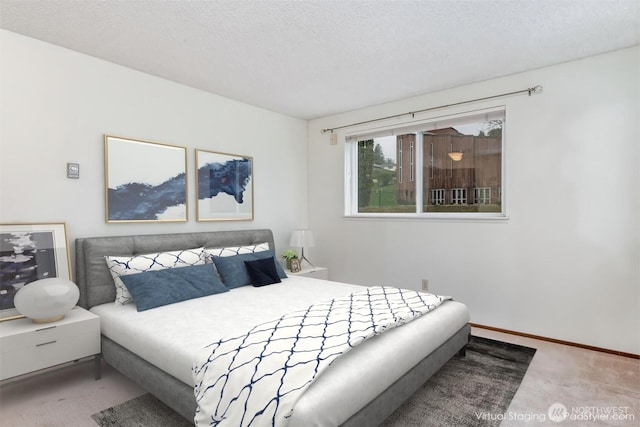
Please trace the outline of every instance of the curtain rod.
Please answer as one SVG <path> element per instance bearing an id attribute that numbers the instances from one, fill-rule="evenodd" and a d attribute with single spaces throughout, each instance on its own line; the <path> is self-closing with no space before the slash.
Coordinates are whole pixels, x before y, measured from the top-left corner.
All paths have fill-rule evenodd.
<path id="1" fill-rule="evenodd" d="M 336 130 L 358 125 L 371 123 L 384 120 L 401 117 L 407 115 L 414 117 L 416 113 L 420 113 L 438 109 L 461 105 L 481 101 L 514 95 L 524 93 L 528 93 L 529 97 L 534 93 L 541 93 L 543 89 L 541 85 L 536 85 L 536 86 L 521 90 L 490 96 L 469 100 L 433 107 L 410 112 L 383 117 L 359 122 L 320 130 L 323 134 L 329 132 L 333 133 Z"/>

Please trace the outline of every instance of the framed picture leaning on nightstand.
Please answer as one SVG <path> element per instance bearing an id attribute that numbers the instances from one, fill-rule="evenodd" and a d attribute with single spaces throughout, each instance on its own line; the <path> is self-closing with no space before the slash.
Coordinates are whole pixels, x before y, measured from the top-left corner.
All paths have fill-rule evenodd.
<path id="1" fill-rule="evenodd" d="M 13 224 L 0 224 L 0 321 L 22 317 L 15 308 L 14 297 L 18 290 L 29 283 L 42 279 L 57 277 L 72 280 L 66 227 L 66 223 L 15 223 Z"/>
<path id="2" fill-rule="evenodd" d="M 292 259 L 291 258 L 290 264 L 291 262 L 291 272 L 293 273 L 297 273 L 301 271 L 301 267 L 300 260 L 296 258 Z"/>

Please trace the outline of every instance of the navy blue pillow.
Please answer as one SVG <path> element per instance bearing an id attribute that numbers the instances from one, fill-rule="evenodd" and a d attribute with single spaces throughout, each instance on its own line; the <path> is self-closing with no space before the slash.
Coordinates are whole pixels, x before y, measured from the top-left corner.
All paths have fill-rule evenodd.
<path id="1" fill-rule="evenodd" d="M 211 257 L 225 286 L 231 289 L 251 284 L 251 280 L 246 266 L 243 262 L 272 258 L 279 278 L 287 278 L 286 274 L 279 263 L 275 261 L 274 252 L 270 250 L 244 254 L 227 257 Z"/>
<path id="2" fill-rule="evenodd" d="M 273 257 L 251 261 L 244 261 L 246 267 L 251 280 L 251 284 L 255 287 L 259 287 L 272 284 L 279 283 L 281 282 L 280 278 L 276 270 L 275 263 L 275 259 Z"/>
<path id="3" fill-rule="evenodd" d="M 216 274 L 212 264 L 203 264 L 194 266 L 159 270 L 120 276 L 130 293 L 138 311 L 142 311 L 161 306 L 196 298 L 228 291 Z"/>

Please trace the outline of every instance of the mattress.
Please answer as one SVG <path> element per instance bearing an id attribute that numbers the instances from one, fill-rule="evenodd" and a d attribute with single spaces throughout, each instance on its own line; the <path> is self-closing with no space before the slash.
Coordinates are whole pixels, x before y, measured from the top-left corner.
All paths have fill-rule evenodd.
<path id="1" fill-rule="evenodd" d="M 361 286 L 297 276 L 292 276 L 275 285 L 258 288 L 247 286 L 233 289 L 228 292 L 182 302 L 137 313 L 134 304 L 119 306 L 109 303 L 94 307 L 90 310 L 101 317 L 102 334 L 188 385 L 193 385 L 191 368 L 198 350 L 219 338 L 244 332 L 257 324 L 274 319 L 285 313 L 305 308 L 314 303 L 360 291 Z M 427 355 L 437 348 L 469 321 L 469 315 L 465 305 L 455 301 L 445 301 L 435 310 L 401 327 L 390 330 L 361 344 L 335 361 L 330 368 L 317 378 L 297 403 L 290 421 L 294 425 L 320 426 L 341 424 Z"/>

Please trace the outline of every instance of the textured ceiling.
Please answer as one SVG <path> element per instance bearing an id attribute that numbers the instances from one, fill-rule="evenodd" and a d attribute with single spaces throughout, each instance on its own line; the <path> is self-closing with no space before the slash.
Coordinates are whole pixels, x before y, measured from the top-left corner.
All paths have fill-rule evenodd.
<path id="1" fill-rule="evenodd" d="M 465 1 L 441 0 L 298 0 L 191 1 L 127 0 L 0 0 L 0 27 L 167 79 L 284 114 L 307 119 L 342 112 L 554 64 L 634 45 L 640 44 L 640 0 L 487 0 Z"/>

